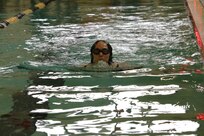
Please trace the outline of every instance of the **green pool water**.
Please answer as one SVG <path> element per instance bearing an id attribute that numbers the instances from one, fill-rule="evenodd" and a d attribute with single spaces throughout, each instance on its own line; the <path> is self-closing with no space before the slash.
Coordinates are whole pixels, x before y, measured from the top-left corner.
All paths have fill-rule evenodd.
<path id="1" fill-rule="evenodd" d="M 187 135 L 203 135 L 204 125 L 203 121 L 196 119 L 197 114 L 204 112 L 203 101 L 204 94 L 203 71 L 202 61 L 193 32 L 192 26 L 187 13 L 184 0 L 104 0 L 100 1 L 96 0 L 61 0 L 50 3 L 45 9 L 38 11 L 31 15 L 25 17 L 17 23 L 9 25 L 6 29 L 0 30 L 0 127 L 1 136 L 24 136 L 53 136 L 76 135 Z M 86 64 L 90 62 L 90 47 L 98 39 L 107 40 L 113 47 L 114 62 L 125 62 L 135 66 L 140 66 L 143 68 L 121 71 L 110 71 L 106 72 L 88 71 L 78 68 L 81 64 Z M 8 0 L 4 1 L 0 1 L 0 20 L 13 16 L 40 1 L 15 1 Z"/>

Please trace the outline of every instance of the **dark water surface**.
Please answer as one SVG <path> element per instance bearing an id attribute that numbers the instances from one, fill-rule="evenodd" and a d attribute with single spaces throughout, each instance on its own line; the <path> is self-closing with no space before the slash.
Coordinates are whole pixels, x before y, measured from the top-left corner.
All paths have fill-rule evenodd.
<path id="1" fill-rule="evenodd" d="M 204 112 L 203 99 L 204 95 L 203 68 L 201 57 L 197 47 L 190 20 L 189 20 L 183 0 L 104 0 L 100 1 L 96 0 L 61 0 L 50 3 L 47 8 L 37 12 L 30 16 L 25 17 L 17 23 L 11 25 L 7 28 L 0 31 L 0 117 L 0 131 L 2 136 L 7 136 L 12 135 L 17 136 L 30 135 L 34 136 L 89 135 L 194 135 L 204 135 L 204 122 L 196 119 L 196 114 Z M 103 39 L 109 41 L 113 48 L 114 60 L 118 62 L 126 62 L 136 66 L 143 66 L 143 68 L 123 71 L 103 72 L 99 72 L 83 71 L 81 68 L 76 70 L 75 66 L 89 63 L 90 59 L 89 51 L 92 44 L 99 39 Z M 34 5 L 37 1 L 22 1 L 2 0 L 0 3 L 0 20 L 8 18 L 29 7 Z"/>

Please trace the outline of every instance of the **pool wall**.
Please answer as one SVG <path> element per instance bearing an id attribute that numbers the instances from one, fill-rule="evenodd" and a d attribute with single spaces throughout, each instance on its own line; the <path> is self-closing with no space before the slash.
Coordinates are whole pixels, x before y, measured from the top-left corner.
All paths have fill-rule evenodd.
<path id="1" fill-rule="evenodd" d="M 202 56 L 203 61 L 204 63 L 204 0 L 186 0 L 187 7 L 189 12 L 189 16 L 192 22 L 194 31 L 198 45 Z"/>

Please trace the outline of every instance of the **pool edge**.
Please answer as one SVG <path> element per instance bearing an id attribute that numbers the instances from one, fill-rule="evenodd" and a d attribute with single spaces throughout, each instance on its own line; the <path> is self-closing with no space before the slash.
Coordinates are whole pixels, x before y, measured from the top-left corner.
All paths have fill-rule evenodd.
<path id="1" fill-rule="evenodd" d="M 197 43 L 202 57 L 203 63 L 204 61 L 204 0 L 186 0 L 186 4 L 188 9 L 189 16 L 191 20 L 193 27 L 194 33 L 196 37 Z"/>

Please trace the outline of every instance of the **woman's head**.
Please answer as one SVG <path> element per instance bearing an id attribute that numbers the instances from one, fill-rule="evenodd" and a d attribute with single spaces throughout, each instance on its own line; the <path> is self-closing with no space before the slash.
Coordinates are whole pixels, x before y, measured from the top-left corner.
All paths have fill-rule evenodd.
<path id="1" fill-rule="evenodd" d="M 103 61 L 109 64 L 109 66 L 112 62 L 112 48 L 110 44 L 104 40 L 98 40 L 92 45 L 91 50 L 91 63 L 98 63 L 98 61 Z"/>

